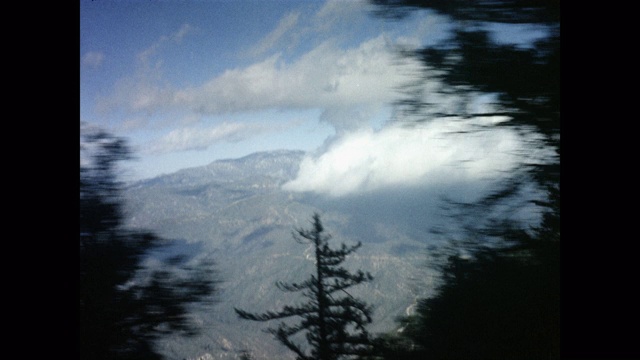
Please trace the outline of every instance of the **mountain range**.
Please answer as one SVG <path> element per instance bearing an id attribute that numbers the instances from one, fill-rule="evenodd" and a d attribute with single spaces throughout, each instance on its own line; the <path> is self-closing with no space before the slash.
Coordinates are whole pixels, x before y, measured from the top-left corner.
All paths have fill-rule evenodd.
<path id="1" fill-rule="evenodd" d="M 351 294 L 374 306 L 374 319 L 368 330 L 372 333 L 394 331 L 396 318 L 411 312 L 417 298 L 428 296 L 434 287 L 438 274 L 428 266 L 432 251 L 438 243 L 429 232 L 436 220 L 426 204 L 437 202 L 437 193 L 421 191 L 419 197 L 414 189 L 397 188 L 338 197 L 318 194 L 284 191 L 281 186 L 296 177 L 302 160 L 308 153 L 284 150 L 251 154 L 243 158 L 214 161 L 209 165 L 181 170 L 177 172 L 129 184 L 124 193 L 127 206 L 127 226 L 152 231 L 164 238 L 176 241 L 171 251 L 189 254 L 193 259 L 212 257 L 222 282 L 212 305 L 193 306 L 192 314 L 202 333 L 194 337 L 168 336 L 158 344 L 160 351 L 169 359 L 235 359 L 246 349 L 256 359 L 293 359 L 294 355 L 263 330 L 278 323 L 259 323 L 238 319 L 233 307 L 255 312 L 271 310 L 306 301 L 295 294 L 282 292 L 275 287 L 275 281 L 296 282 L 305 280 L 313 272 L 313 259 L 310 246 L 297 243 L 292 236 L 294 229 L 309 228 L 312 214 L 318 212 L 334 246 L 362 242 L 362 246 L 343 263 L 348 269 L 370 271 L 374 280 L 353 288 Z"/>

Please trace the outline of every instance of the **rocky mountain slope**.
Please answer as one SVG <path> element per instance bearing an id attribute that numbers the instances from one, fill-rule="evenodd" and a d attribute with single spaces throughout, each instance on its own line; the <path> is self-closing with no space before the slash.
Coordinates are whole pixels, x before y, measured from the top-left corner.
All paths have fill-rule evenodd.
<path id="1" fill-rule="evenodd" d="M 182 170 L 175 173 L 131 184 L 125 192 L 129 226 L 151 230 L 166 238 L 184 240 L 184 244 L 198 244 L 199 256 L 213 256 L 223 283 L 214 305 L 193 308 L 194 320 L 201 326 L 202 334 L 193 338 L 168 337 L 159 346 L 169 359 L 200 358 L 229 359 L 238 358 L 241 350 L 249 350 L 256 359 L 294 359 L 293 355 L 262 329 L 274 324 L 256 323 L 238 319 L 232 308 L 261 312 L 304 300 L 279 291 L 273 284 L 277 281 L 302 281 L 314 270 L 309 246 L 296 243 L 291 235 L 295 228 L 308 228 L 312 214 L 318 211 L 327 231 L 333 236 L 335 244 L 362 242 L 362 247 L 345 262 L 345 266 L 371 272 L 375 280 L 352 290 L 352 294 L 375 306 L 374 321 L 369 330 L 374 333 L 393 330 L 395 318 L 410 311 L 416 297 L 421 297 L 433 287 L 434 275 L 425 265 L 428 261 L 428 248 L 434 243 L 428 239 L 427 225 L 418 207 L 430 197 L 419 198 L 401 191 L 337 198 L 329 198 L 319 195 L 283 191 L 280 186 L 295 177 L 304 153 L 292 151 L 277 151 L 250 155 L 239 159 L 216 161 L 206 166 Z"/>

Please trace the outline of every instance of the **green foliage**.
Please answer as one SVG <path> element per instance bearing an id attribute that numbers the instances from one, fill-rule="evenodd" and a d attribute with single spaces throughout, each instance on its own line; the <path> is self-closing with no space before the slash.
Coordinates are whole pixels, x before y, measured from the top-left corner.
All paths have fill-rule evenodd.
<path id="1" fill-rule="evenodd" d="M 119 196 L 122 184 L 117 180 L 116 163 L 130 158 L 130 150 L 124 140 L 101 130 L 81 128 L 80 211 L 80 225 L 79 324 L 79 350 L 82 359 L 160 359 L 161 355 L 153 348 L 153 342 L 160 336 L 169 332 L 177 332 L 187 335 L 193 334 L 195 329 L 189 321 L 188 305 L 203 301 L 213 293 L 216 282 L 211 263 L 206 261 L 191 265 L 165 263 L 161 270 L 152 271 L 147 282 L 135 276 L 145 269 L 143 263 L 150 251 L 162 248 L 164 241 L 151 233 L 128 231 L 122 225 L 124 214 L 122 202 Z M 184 276 L 179 278 L 167 269 L 171 265 L 179 267 Z"/>
<path id="2" fill-rule="evenodd" d="M 347 291 L 348 288 L 373 279 L 371 274 L 359 271 L 353 274 L 341 266 L 348 256 L 360 247 L 361 243 L 349 247 L 342 243 L 341 249 L 333 249 L 329 247 L 330 236 L 324 234 L 324 229 L 318 214 L 313 215 L 313 226 L 311 230 L 299 229 L 294 233 L 294 239 L 300 243 L 310 243 L 314 246 L 316 271 L 310 278 L 300 283 L 289 283 L 277 282 L 276 286 L 281 290 L 287 292 L 301 292 L 310 302 L 297 306 L 285 306 L 279 311 L 269 311 L 258 315 L 235 308 L 239 318 L 256 321 L 266 321 L 296 317 L 301 318 L 300 322 L 292 326 L 283 322 L 276 328 L 269 328 L 268 332 L 274 335 L 277 340 L 297 355 L 300 360 L 312 359 L 329 360 L 348 358 L 359 355 L 363 356 L 371 353 L 371 340 L 365 326 L 372 322 L 371 307 L 364 302 L 351 296 Z M 304 334 L 311 350 L 307 351 L 300 345 L 295 343 L 291 338 L 300 333 Z"/>

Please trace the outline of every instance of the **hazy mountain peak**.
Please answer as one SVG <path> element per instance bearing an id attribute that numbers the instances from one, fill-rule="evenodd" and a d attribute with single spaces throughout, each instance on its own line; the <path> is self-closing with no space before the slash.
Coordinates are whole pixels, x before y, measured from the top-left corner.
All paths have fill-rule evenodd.
<path id="1" fill-rule="evenodd" d="M 187 244 L 199 242 L 203 257 L 210 254 L 217 262 L 225 284 L 220 303 L 213 308 L 198 310 L 194 315 L 207 329 L 207 334 L 193 339 L 167 338 L 163 346 L 170 351 L 179 351 L 192 359 L 209 352 L 217 358 L 233 358 L 240 349 L 258 350 L 264 358 L 291 359 L 290 354 L 273 342 L 270 336 L 261 331 L 263 324 L 240 324 L 231 306 L 263 309 L 294 301 L 271 285 L 276 281 L 300 281 L 299 277 L 310 270 L 313 264 L 304 258 L 308 247 L 295 243 L 290 234 L 295 228 L 307 226 L 313 212 L 321 213 L 328 230 L 337 241 L 349 244 L 362 241 L 363 249 L 349 261 L 349 265 L 372 273 L 375 281 L 359 290 L 359 296 L 365 296 L 376 308 L 371 331 L 388 331 L 396 317 L 404 314 L 415 298 L 423 295 L 401 281 L 420 271 L 416 266 L 425 262 L 424 250 L 429 242 L 424 233 L 417 236 L 399 221 L 400 212 L 388 208 L 386 198 L 325 199 L 321 196 L 290 192 L 282 190 L 282 184 L 296 177 L 305 152 L 282 150 L 255 153 L 236 159 L 217 160 L 207 165 L 183 170 L 137 183 L 124 191 L 129 213 L 127 224 L 134 228 L 148 229 L 167 239 L 184 239 Z M 406 196 L 394 202 L 396 207 L 406 202 Z M 430 283 L 432 277 L 425 275 L 424 280 Z"/>
<path id="2" fill-rule="evenodd" d="M 257 177 L 270 177 L 284 181 L 292 179 L 296 175 L 305 152 L 298 150 L 276 150 L 271 151 L 253 153 L 239 158 L 215 160 L 207 165 L 183 169 L 170 174 L 161 175 L 153 178 L 134 182 L 129 188 L 136 188 L 152 186 L 187 185 L 193 186 L 211 182 L 212 180 L 217 181 L 231 180 L 235 181 Z"/>

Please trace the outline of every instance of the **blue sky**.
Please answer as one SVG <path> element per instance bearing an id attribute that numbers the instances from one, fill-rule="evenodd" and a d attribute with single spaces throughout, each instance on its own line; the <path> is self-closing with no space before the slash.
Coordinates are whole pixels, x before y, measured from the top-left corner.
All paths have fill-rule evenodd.
<path id="1" fill-rule="evenodd" d="M 129 178 L 138 179 L 175 171 L 181 168 L 207 164 L 216 159 L 242 156 L 257 151 L 285 148 L 312 151 L 337 134 L 365 126 L 380 127 L 391 115 L 390 103 L 397 98 L 396 87 L 409 80 L 412 72 L 418 71 L 419 64 L 394 65 L 393 47 L 399 44 L 428 42 L 428 29 L 435 33 L 434 19 L 418 18 L 411 24 L 389 23 L 369 15 L 367 3 L 356 1 L 277 1 L 82 1 L 80 5 L 80 112 L 81 120 L 107 129 L 130 140 L 139 159 L 126 171 Z"/>
<path id="2" fill-rule="evenodd" d="M 532 140 L 506 129 L 483 135 L 445 136 L 452 128 L 478 125 L 462 121 L 453 123 L 435 120 L 417 130 L 401 127 L 391 104 L 400 97 L 399 88 L 428 73 L 420 62 L 398 57 L 396 50 L 427 45 L 445 37 L 449 24 L 444 18 L 424 12 L 417 12 L 403 22 L 390 22 L 371 16 L 369 5 L 363 1 L 309 1 L 303 0 L 235 1 L 101 1 L 81 0 L 80 6 L 80 120 L 126 137 L 133 146 L 137 160 L 126 166 L 125 180 L 136 180 L 173 172 L 183 168 L 205 165 L 217 159 L 239 157 L 258 151 L 281 149 L 298 149 L 308 151 L 298 178 L 284 187 L 293 191 L 314 191 L 339 196 L 355 191 L 372 190 L 401 184 L 438 183 L 450 178 L 474 180 L 511 169 L 520 161 L 514 154 L 531 153 L 525 148 Z M 521 41 L 532 34 L 520 29 L 501 33 L 501 41 Z M 438 83 L 427 78 L 423 85 L 427 97 Z M 473 122 L 497 122 L 505 119 L 480 117 Z M 448 99 L 436 99 L 446 107 Z"/>

